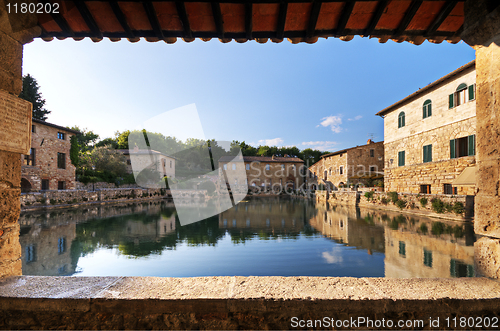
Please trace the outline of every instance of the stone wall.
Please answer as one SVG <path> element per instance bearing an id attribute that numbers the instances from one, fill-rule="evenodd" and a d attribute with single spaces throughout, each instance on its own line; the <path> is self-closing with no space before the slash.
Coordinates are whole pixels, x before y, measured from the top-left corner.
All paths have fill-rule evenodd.
<path id="1" fill-rule="evenodd" d="M 70 205 L 82 203 L 97 202 L 125 201 L 139 199 L 149 199 L 172 198 L 170 190 L 160 189 L 145 189 L 129 188 L 127 189 L 104 189 L 96 191 L 73 190 L 48 191 L 40 193 L 30 193 L 21 195 L 21 207 L 25 209 L 28 208 L 47 207 L 63 205 Z M 202 190 L 182 190 L 179 195 L 183 198 L 190 199 L 197 199 L 206 200 L 206 191 Z"/>
<path id="2" fill-rule="evenodd" d="M 136 184 L 124 184 L 117 186 L 113 183 L 102 182 L 90 183 L 85 184 L 77 181 L 75 187 L 76 185 L 75 189 L 80 190 L 86 190 L 88 191 L 102 189 L 106 189 L 111 188 L 109 189 L 122 188 L 136 188 L 140 187 Z"/>
<path id="3" fill-rule="evenodd" d="M 323 203 L 329 203 L 335 205 L 335 204 L 348 205 L 356 206 L 358 204 L 359 196 L 358 192 L 347 189 L 342 189 L 337 191 L 316 191 L 316 202 Z"/>

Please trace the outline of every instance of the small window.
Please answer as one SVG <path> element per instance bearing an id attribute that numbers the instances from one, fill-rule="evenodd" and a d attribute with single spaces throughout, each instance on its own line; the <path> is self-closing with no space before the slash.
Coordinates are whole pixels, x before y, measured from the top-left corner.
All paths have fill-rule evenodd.
<path id="1" fill-rule="evenodd" d="M 331 177 L 332 173 L 332 168 L 329 168 L 329 174 Z"/>
<path id="2" fill-rule="evenodd" d="M 340 166 L 339 170 L 339 174 L 341 174 L 342 176 L 343 172 L 343 166 Z"/>
<path id="3" fill-rule="evenodd" d="M 65 237 L 61 237 L 59 238 L 58 239 L 58 254 L 62 254 L 66 252 L 66 239 Z"/>
<path id="4" fill-rule="evenodd" d="M 170 168 L 172 168 L 173 164 L 172 160 L 170 160 Z"/>
<path id="5" fill-rule="evenodd" d="M 37 259 L 36 253 L 36 249 L 35 245 L 27 245 L 25 249 L 25 257 L 26 263 L 28 263 L 35 262 Z"/>
<path id="6" fill-rule="evenodd" d="M 227 170 L 227 164 L 224 164 L 223 166 L 223 170 Z"/>
<path id="7" fill-rule="evenodd" d="M 405 151 L 401 151 L 399 152 L 398 153 L 398 166 L 405 166 Z"/>
<path id="8" fill-rule="evenodd" d="M 443 186 L 443 190 L 444 194 L 449 194 L 449 195 L 453 194 L 457 194 L 457 187 L 453 187 L 452 184 L 444 184 Z"/>
<path id="9" fill-rule="evenodd" d="M 266 163 L 265 170 L 270 170 L 270 166 L 271 165 L 267 164 Z"/>
<path id="10" fill-rule="evenodd" d="M 425 101 L 423 105 L 423 117 L 424 119 L 431 116 L 432 114 L 432 103 L 430 99 L 429 99 Z"/>
<path id="11" fill-rule="evenodd" d="M 66 158 L 65 153 L 57 153 L 57 167 L 60 169 L 66 169 Z"/>
<path id="12" fill-rule="evenodd" d="M 369 152 L 370 157 L 374 157 L 375 153 L 375 150 L 374 149 L 370 149 L 370 154 Z"/>
<path id="13" fill-rule="evenodd" d="M 41 188 L 41 190 L 49 190 L 49 180 L 47 179 L 42 179 Z"/>
<path id="14" fill-rule="evenodd" d="M 464 82 L 457 87 L 456 92 L 453 93 L 449 95 L 449 107 L 450 109 L 454 107 L 458 106 L 467 102 L 475 99 L 475 84 L 468 86 Z"/>
<path id="15" fill-rule="evenodd" d="M 427 184 L 425 185 L 420 185 L 420 193 L 423 194 L 431 194 L 431 185 L 427 185 Z"/>
<path id="16" fill-rule="evenodd" d="M 65 140 L 65 133 L 61 132 L 58 132 L 57 134 L 57 138 L 63 140 Z"/>
<path id="17" fill-rule="evenodd" d="M 457 260 L 455 259 L 451 259 L 450 264 L 450 276 L 455 277 L 474 277 L 474 266 L 472 265 L 467 264 L 462 261 Z"/>
<path id="18" fill-rule="evenodd" d="M 246 170 L 250 170 L 250 164 L 246 164 Z"/>
<path id="19" fill-rule="evenodd" d="M 66 188 L 66 182 L 64 181 L 58 181 L 58 190 L 65 190 Z"/>
<path id="20" fill-rule="evenodd" d="M 36 164 L 36 150 L 33 148 L 31 148 L 30 151 L 30 155 L 25 155 L 24 160 L 24 165 L 33 166 L 37 165 Z"/>
<path id="21" fill-rule="evenodd" d="M 432 255 L 432 251 L 427 251 L 429 250 L 424 249 L 423 254 L 424 252 L 424 257 L 423 262 L 425 266 L 432 268 L 433 262 Z"/>
<path id="22" fill-rule="evenodd" d="M 399 255 L 404 258 L 406 257 L 406 247 L 405 242 L 401 241 L 399 241 Z"/>
<path id="23" fill-rule="evenodd" d="M 36 133 L 36 126 L 34 125 L 32 125 L 31 133 L 32 131 L 32 133 Z"/>
<path id="24" fill-rule="evenodd" d="M 405 114 L 406 113 L 403 112 L 399 113 L 398 118 L 398 128 L 404 127 L 405 125 Z"/>
<path id="25" fill-rule="evenodd" d="M 432 162 L 432 144 L 430 145 L 423 146 L 423 163 Z"/>
<path id="26" fill-rule="evenodd" d="M 236 165 L 234 162 L 232 165 L 232 170 L 236 170 Z"/>
<path id="27" fill-rule="evenodd" d="M 475 155 L 475 135 L 471 135 L 469 136 L 450 140 L 450 159 L 457 158 L 467 156 L 471 156 Z"/>

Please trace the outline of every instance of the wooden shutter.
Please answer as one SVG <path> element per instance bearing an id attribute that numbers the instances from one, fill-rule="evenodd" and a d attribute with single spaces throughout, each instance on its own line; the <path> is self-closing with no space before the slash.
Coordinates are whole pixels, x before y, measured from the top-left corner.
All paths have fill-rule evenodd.
<path id="1" fill-rule="evenodd" d="M 455 139 L 451 139 L 453 140 L 450 140 L 450 159 L 452 159 L 456 158 L 456 152 L 455 148 L 456 144 L 456 140 Z"/>
<path id="2" fill-rule="evenodd" d="M 475 135 L 471 135 L 469 136 L 468 137 L 468 156 L 475 155 Z"/>
<path id="3" fill-rule="evenodd" d="M 405 164 L 405 151 L 402 151 L 398 152 L 398 166 L 404 166 Z"/>
<path id="4" fill-rule="evenodd" d="M 423 146 L 423 162 L 427 162 L 427 146 Z"/>
<path id="5" fill-rule="evenodd" d="M 454 106 L 454 94 L 450 94 L 449 97 L 449 109 L 453 108 Z"/>
<path id="6" fill-rule="evenodd" d="M 432 145 L 428 145 L 428 161 L 431 162 L 432 162 Z"/>
<path id="7" fill-rule="evenodd" d="M 427 117 L 430 117 L 432 114 L 432 103 L 429 103 L 427 106 Z"/>
<path id="8" fill-rule="evenodd" d="M 475 88 L 474 90 L 475 84 L 468 86 L 469 98 L 469 100 L 474 100 L 475 96 Z"/>

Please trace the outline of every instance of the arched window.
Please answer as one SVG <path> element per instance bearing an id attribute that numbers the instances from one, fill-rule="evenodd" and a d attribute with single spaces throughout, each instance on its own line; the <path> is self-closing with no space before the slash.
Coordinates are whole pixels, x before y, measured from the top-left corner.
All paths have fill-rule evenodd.
<path id="1" fill-rule="evenodd" d="M 467 84 L 463 83 L 462 83 L 457 87 L 456 91 L 458 92 L 466 89 L 467 88 Z"/>
<path id="2" fill-rule="evenodd" d="M 431 116 L 432 114 L 432 103 L 430 99 L 429 99 L 425 101 L 423 105 L 423 117 L 424 119 Z"/>
<path id="3" fill-rule="evenodd" d="M 402 112 L 398 115 L 398 128 L 404 127 L 405 125 L 405 114 L 406 113 Z"/>
<path id="4" fill-rule="evenodd" d="M 475 84 L 469 86 L 468 87 L 466 83 L 462 83 L 457 87 L 456 92 L 455 92 L 449 95 L 449 107 L 450 109 L 456 106 L 458 106 L 467 102 L 467 101 L 474 100 L 475 98 Z"/>

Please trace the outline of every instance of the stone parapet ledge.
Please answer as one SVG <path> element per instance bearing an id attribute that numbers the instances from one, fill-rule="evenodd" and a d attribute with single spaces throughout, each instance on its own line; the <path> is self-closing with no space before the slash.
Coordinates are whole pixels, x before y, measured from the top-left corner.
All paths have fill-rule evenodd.
<path id="1" fill-rule="evenodd" d="M 242 329 L 294 329 L 295 323 L 319 320 L 324 321 L 369 319 L 376 321 L 422 320 L 423 328 L 429 328 L 429 321 L 439 319 L 440 329 L 454 329 L 453 325 L 446 326 L 446 317 L 449 322 L 455 317 L 482 317 L 497 318 L 500 310 L 500 283 L 486 278 L 430 279 L 350 278 L 320 277 L 209 277 L 187 278 L 121 277 L 51 277 L 22 276 L 6 278 L 0 283 L 0 329 L 56 328 L 79 329 Z M 388 329 L 381 326 L 358 325 L 341 329 Z M 320 329 L 329 328 L 322 324 Z"/>

